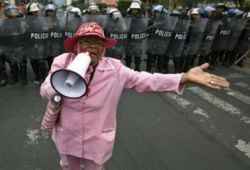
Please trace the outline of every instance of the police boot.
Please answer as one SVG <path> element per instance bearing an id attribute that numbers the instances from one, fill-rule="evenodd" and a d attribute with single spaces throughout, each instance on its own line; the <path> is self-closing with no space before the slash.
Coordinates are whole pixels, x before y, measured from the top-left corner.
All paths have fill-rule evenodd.
<path id="1" fill-rule="evenodd" d="M 163 56 L 163 60 L 164 62 L 163 66 L 164 70 L 163 73 L 168 73 L 169 71 L 169 66 L 168 68 L 169 62 L 169 57 L 167 56 Z"/>
<path id="2" fill-rule="evenodd" d="M 191 68 L 191 61 L 192 63 L 190 56 L 186 56 L 185 60 L 184 58 L 183 71 L 186 72 Z"/>
<path id="3" fill-rule="evenodd" d="M 158 71 L 161 73 L 168 73 L 169 71 L 168 67 L 169 57 L 168 56 L 160 55 L 159 58 L 158 67 Z"/>
<path id="4" fill-rule="evenodd" d="M 153 59 L 153 55 L 152 54 L 148 54 L 148 57 L 146 61 L 146 70 L 147 72 L 151 72 L 151 70 Z"/>
<path id="5" fill-rule="evenodd" d="M 47 74 L 46 69 L 46 65 L 45 60 L 40 60 L 39 63 L 40 78 L 40 83 L 41 83 L 45 80 L 46 76 L 46 72 Z"/>
<path id="6" fill-rule="evenodd" d="M 53 58 L 54 60 L 53 56 L 50 56 L 46 58 L 46 60 L 48 65 L 48 69 L 49 71 L 53 62 Z"/>
<path id="7" fill-rule="evenodd" d="M 126 56 L 125 58 L 125 62 L 127 67 L 131 68 L 132 57 L 130 56 Z"/>
<path id="8" fill-rule="evenodd" d="M 140 71 L 140 67 L 141 59 L 139 57 L 135 57 L 135 69 L 136 71 Z"/>
<path id="9" fill-rule="evenodd" d="M 215 65 L 217 60 L 217 56 L 211 56 L 210 63 L 209 62 L 210 66 L 209 69 L 214 70 Z"/>
<path id="10" fill-rule="evenodd" d="M 181 73 L 182 71 L 182 66 L 181 62 L 182 64 L 181 58 L 177 57 L 176 56 L 173 60 L 174 64 L 174 72 L 177 73 Z"/>
<path id="11" fill-rule="evenodd" d="M 1 65 L 0 67 L 0 87 L 2 87 L 6 85 L 7 85 L 7 75 L 5 71 L 5 69 L 1 68 Z"/>
<path id="12" fill-rule="evenodd" d="M 206 57 L 204 56 L 199 56 L 198 66 L 199 65 L 201 65 L 205 63 L 206 61 Z"/>
<path id="13" fill-rule="evenodd" d="M 18 65 L 16 64 L 11 64 L 10 67 L 11 76 L 9 82 L 10 85 L 13 85 L 17 83 L 18 81 Z"/>
<path id="14" fill-rule="evenodd" d="M 34 80 L 31 82 L 34 84 L 40 84 L 40 80 L 39 65 L 39 61 L 37 60 L 31 59 L 30 61 L 31 65 L 34 75 Z"/>
<path id="15" fill-rule="evenodd" d="M 231 51 L 227 51 L 224 58 L 223 65 L 226 67 L 230 67 L 231 66 L 233 62 L 232 63 L 233 57 L 233 53 Z"/>
<path id="16" fill-rule="evenodd" d="M 21 65 L 20 63 L 20 72 L 21 84 L 23 85 L 27 85 L 27 68 L 26 63 L 22 63 Z"/>

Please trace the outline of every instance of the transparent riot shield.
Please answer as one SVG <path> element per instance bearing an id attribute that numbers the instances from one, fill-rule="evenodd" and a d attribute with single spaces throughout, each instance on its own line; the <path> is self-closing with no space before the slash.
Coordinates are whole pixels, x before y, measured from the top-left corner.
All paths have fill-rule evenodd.
<path id="1" fill-rule="evenodd" d="M 128 38 L 128 34 L 130 26 L 131 20 L 130 18 L 121 18 L 113 19 L 110 17 L 109 17 L 105 25 L 106 25 L 104 28 L 105 36 L 112 39 L 116 39 L 118 42 L 118 44 L 117 45 L 110 48 L 107 48 L 106 51 L 105 55 L 109 57 L 120 59 L 122 59 L 125 54 L 125 53 L 127 46 Z"/>
<path id="2" fill-rule="evenodd" d="M 178 20 L 178 18 L 176 17 L 171 16 L 167 15 L 161 15 L 153 21 L 152 25 L 149 25 L 148 30 L 149 35 L 148 40 L 147 52 L 148 52 L 154 55 L 165 55 L 170 41 Z"/>
<path id="3" fill-rule="evenodd" d="M 226 19 L 222 21 L 219 21 L 220 23 L 217 34 L 216 34 L 214 42 L 212 48 L 213 51 L 221 51 L 226 50 L 227 46 L 232 30 L 231 24 L 230 23 L 228 19 Z"/>
<path id="4" fill-rule="evenodd" d="M 200 48 L 200 45 L 202 41 L 203 36 L 208 20 L 207 18 L 201 18 L 197 20 L 196 20 L 192 23 L 191 24 L 190 34 L 190 38 L 187 47 L 188 45 L 188 55 L 196 55 L 198 52 Z"/>
<path id="5" fill-rule="evenodd" d="M 27 27 L 26 38 L 27 42 L 25 47 L 27 56 L 28 57 L 32 59 L 38 59 L 45 58 L 46 56 L 46 45 L 48 44 L 49 38 L 48 17 L 34 16 L 29 16 L 27 17 L 26 18 Z"/>
<path id="6" fill-rule="evenodd" d="M 87 14 L 83 16 L 82 17 L 83 23 L 88 22 L 95 22 L 101 26 L 101 27 L 105 28 L 109 17 L 108 15 L 95 15 Z"/>
<path id="7" fill-rule="evenodd" d="M 48 24 L 49 40 L 47 44 L 46 55 L 47 56 L 56 56 L 64 52 L 63 44 L 64 40 L 64 32 L 66 21 L 66 16 L 58 16 L 54 17 L 48 17 Z"/>
<path id="8" fill-rule="evenodd" d="M 227 45 L 226 50 L 228 51 L 232 51 L 235 47 L 244 28 L 246 24 L 246 20 L 244 19 L 240 19 L 234 18 L 229 21 L 230 23 L 231 32 Z"/>
<path id="9" fill-rule="evenodd" d="M 237 44 L 237 47 L 238 53 L 242 54 L 243 53 L 244 53 L 250 49 L 250 23 L 248 23 L 243 30 L 243 31 Z"/>
<path id="10" fill-rule="evenodd" d="M 147 36 L 147 27 L 148 19 L 146 18 L 131 18 L 131 22 L 129 30 L 128 39 L 128 43 L 126 53 L 127 56 L 141 57 L 144 56 L 146 50 Z"/>
<path id="11" fill-rule="evenodd" d="M 66 16 L 65 31 L 64 37 L 65 39 L 69 37 L 72 37 L 76 32 L 78 28 L 83 22 L 83 18 L 81 17 L 75 17 L 75 15 L 69 15 L 69 13 L 67 13 Z"/>
<path id="12" fill-rule="evenodd" d="M 208 20 L 207 25 L 206 23 L 206 28 L 205 28 L 202 40 L 200 46 L 199 51 L 199 55 L 202 56 L 206 56 L 210 53 L 215 37 L 216 34 L 219 26 L 219 22 L 214 20 Z"/>
<path id="13" fill-rule="evenodd" d="M 25 57 L 24 48 L 25 33 L 26 29 L 25 24 L 25 20 L 22 18 L 17 18 L 13 19 L 6 19 L 0 20 L 0 54 L 5 56 L 5 58 L 11 62 L 18 63 L 22 62 Z"/>
<path id="14" fill-rule="evenodd" d="M 190 24 L 190 20 L 182 19 L 178 19 L 178 21 L 176 25 L 174 33 L 172 35 L 169 46 L 168 45 L 167 55 L 171 58 L 181 57 L 185 44 L 187 38 L 187 34 L 189 29 Z"/>

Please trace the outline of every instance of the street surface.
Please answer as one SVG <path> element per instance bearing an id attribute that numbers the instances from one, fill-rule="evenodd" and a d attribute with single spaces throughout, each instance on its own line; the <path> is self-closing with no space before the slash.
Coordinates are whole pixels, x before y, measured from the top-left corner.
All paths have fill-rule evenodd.
<path id="1" fill-rule="evenodd" d="M 218 66 L 214 72 L 227 78 L 231 83 L 231 87 L 225 90 L 217 91 L 197 86 L 188 85 L 182 95 L 178 95 L 173 93 L 146 93 L 142 94 L 130 90 L 125 92 L 120 103 L 117 115 L 118 121 L 117 139 L 112 159 L 107 162 L 105 170 L 250 170 L 250 72 L 244 72 L 236 67 L 230 68 Z M 39 95 L 39 87 L 30 83 L 26 86 L 17 85 L 0 88 L 0 170 L 54 170 L 59 169 L 59 162 L 57 153 L 53 144 L 50 139 L 49 135 L 40 130 L 40 124 L 46 104 Z"/>

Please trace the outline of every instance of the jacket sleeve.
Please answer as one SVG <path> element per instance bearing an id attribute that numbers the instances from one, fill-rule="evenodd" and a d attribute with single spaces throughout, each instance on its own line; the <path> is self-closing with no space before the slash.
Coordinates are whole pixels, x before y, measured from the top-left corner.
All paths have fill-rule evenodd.
<path id="1" fill-rule="evenodd" d="M 124 74 L 126 74 L 126 78 L 125 87 L 127 89 L 134 89 L 139 92 L 175 92 L 179 94 L 183 93 L 184 89 L 184 85 L 180 85 L 180 82 L 182 74 L 164 74 L 156 73 L 152 74 L 147 72 L 138 72 L 124 66 L 123 65 L 121 69 Z"/>
<path id="2" fill-rule="evenodd" d="M 45 80 L 41 85 L 40 90 L 40 94 L 42 98 L 47 100 L 50 101 L 51 101 L 52 97 L 58 93 L 53 89 L 53 88 L 50 81 L 50 78 L 53 72 L 54 73 L 56 71 L 65 67 L 64 65 L 65 61 L 69 54 L 68 53 L 64 53 L 64 54 L 57 56 L 54 60 L 51 66 L 51 68 Z"/>

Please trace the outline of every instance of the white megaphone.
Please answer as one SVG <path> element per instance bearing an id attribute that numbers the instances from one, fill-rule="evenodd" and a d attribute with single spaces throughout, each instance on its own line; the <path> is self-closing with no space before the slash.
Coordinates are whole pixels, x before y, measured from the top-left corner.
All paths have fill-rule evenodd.
<path id="1" fill-rule="evenodd" d="M 61 95 L 70 98 L 79 98 L 85 95 L 87 91 L 87 83 L 85 79 L 85 75 L 91 61 L 91 59 L 88 52 L 84 53 L 79 53 L 74 59 L 68 66 L 66 69 L 61 69 L 56 71 L 51 75 L 51 79 L 50 79 L 52 86 L 55 90 L 57 92 Z"/>

